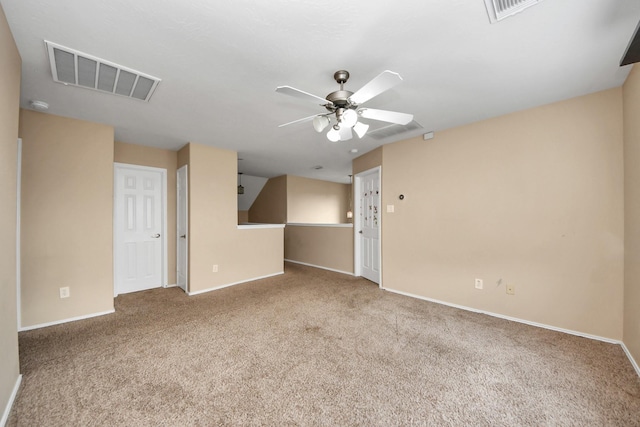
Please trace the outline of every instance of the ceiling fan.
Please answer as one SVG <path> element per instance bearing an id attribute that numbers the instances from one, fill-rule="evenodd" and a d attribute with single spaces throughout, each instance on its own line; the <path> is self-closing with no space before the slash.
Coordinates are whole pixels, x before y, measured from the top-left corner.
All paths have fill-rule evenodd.
<path id="1" fill-rule="evenodd" d="M 327 133 L 327 138 L 333 142 L 351 140 L 354 131 L 360 139 L 365 135 L 370 126 L 359 121 L 359 117 L 403 125 L 410 123 L 413 119 L 413 115 L 409 114 L 363 107 L 362 104 L 402 82 L 401 76 L 397 73 L 387 70 L 383 72 L 366 84 L 355 93 L 344 89 L 344 85 L 350 77 L 349 72 L 345 70 L 340 70 L 334 73 L 334 78 L 340 86 L 339 90 L 332 92 L 323 98 L 289 86 L 278 86 L 276 92 L 311 101 L 325 107 L 328 112 L 318 114 L 279 125 L 281 127 L 302 122 L 313 121 L 314 130 L 321 133 L 331 122 L 331 117 L 335 116 L 335 123 Z"/>

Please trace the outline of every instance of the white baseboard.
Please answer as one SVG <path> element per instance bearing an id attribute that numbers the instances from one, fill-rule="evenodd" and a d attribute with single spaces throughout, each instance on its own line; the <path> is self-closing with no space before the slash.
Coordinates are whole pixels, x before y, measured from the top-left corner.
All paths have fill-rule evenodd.
<path id="1" fill-rule="evenodd" d="M 352 276 L 354 276 L 354 273 L 335 269 L 327 267 L 312 264 L 293 260 L 289 259 L 284 259 L 284 261 L 297 264 L 303 265 L 335 272 Z"/>
<path id="2" fill-rule="evenodd" d="M 284 274 L 284 270 L 280 272 L 268 275 L 252 278 L 236 282 L 222 285 L 202 290 L 191 292 L 187 292 L 187 296 L 192 296 L 213 291 L 240 284 L 258 280 L 272 277 Z"/>
<path id="3" fill-rule="evenodd" d="M 629 359 L 639 377 L 640 375 L 640 367 L 633 357 L 632 355 L 624 343 L 622 341 L 621 345 L 625 353 Z"/>
<path id="4" fill-rule="evenodd" d="M 0 420 L 0 427 L 4 427 L 8 419 L 14 403 L 17 396 L 18 391 L 20 387 L 23 375 L 19 374 L 15 384 L 12 392 L 5 408 L 1 419 Z"/>
<path id="5" fill-rule="evenodd" d="M 95 313 L 90 314 L 71 318 L 64 319 L 56 321 L 40 324 L 24 327 L 20 327 L 18 331 L 20 332 L 25 331 L 42 328 L 75 321 L 96 317 L 109 314 L 115 313 L 115 308 L 107 311 Z"/>
<path id="6" fill-rule="evenodd" d="M 486 311 L 481 310 L 465 306 L 450 303 L 405 292 L 387 288 L 383 289 L 393 293 L 394 293 L 431 302 L 481 314 L 489 315 L 490 316 L 533 326 L 555 331 L 591 339 L 614 344 L 623 344 L 620 340 L 613 339 L 571 330 L 540 323 Z"/>
<path id="7" fill-rule="evenodd" d="M 177 284 L 169 284 L 171 285 L 166 285 L 162 287 L 167 288 L 177 287 Z"/>

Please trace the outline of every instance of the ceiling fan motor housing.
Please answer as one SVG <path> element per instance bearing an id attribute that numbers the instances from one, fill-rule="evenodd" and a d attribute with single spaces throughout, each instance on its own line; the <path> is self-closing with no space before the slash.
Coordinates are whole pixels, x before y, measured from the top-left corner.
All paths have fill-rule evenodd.
<path id="1" fill-rule="evenodd" d="M 354 92 L 344 90 L 340 90 L 331 93 L 325 98 L 333 104 L 325 105 L 327 109 L 332 112 L 339 108 L 355 108 L 348 99 Z"/>
<path id="2" fill-rule="evenodd" d="M 344 90 L 344 85 L 348 80 L 350 76 L 349 72 L 345 70 L 339 70 L 334 73 L 334 78 L 337 83 L 340 84 L 340 90 L 333 92 L 326 96 L 326 99 L 331 102 L 324 106 L 331 112 L 335 112 L 340 109 L 353 109 L 357 108 L 357 105 L 351 103 L 349 99 L 354 93 L 350 91 Z"/>

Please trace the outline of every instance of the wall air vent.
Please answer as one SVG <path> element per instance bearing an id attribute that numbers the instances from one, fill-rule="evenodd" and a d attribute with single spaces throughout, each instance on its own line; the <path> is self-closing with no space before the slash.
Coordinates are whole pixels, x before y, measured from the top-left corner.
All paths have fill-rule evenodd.
<path id="1" fill-rule="evenodd" d="M 157 78 L 116 64 L 60 45 L 45 40 L 45 43 L 49 56 L 53 80 L 57 82 L 128 97 L 148 102 L 161 80 Z"/>
<path id="2" fill-rule="evenodd" d="M 538 3 L 543 0 L 484 0 L 486 5 L 491 23 L 495 23 L 522 11 L 525 9 Z"/>
<path id="3" fill-rule="evenodd" d="M 408 132 L 415 131 L 423 128 L 420 124 L 414 120 L 406 125 L 401 125 L 393 124 L 389 125 L 370 131 L 365 135 L 375 140 L 381 140 L 385 139 L 389 137 L 396 136 Z"/>

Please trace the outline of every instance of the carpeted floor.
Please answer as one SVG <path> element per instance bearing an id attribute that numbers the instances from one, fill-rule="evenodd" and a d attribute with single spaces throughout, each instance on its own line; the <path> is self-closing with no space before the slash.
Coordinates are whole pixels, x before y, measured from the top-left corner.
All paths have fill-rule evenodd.
<path id="1" fill-rule="evenodd" d="M 213 425 L 440 426 L 640 426 L 640 379 L 619 346 L 532 327 L 385 292 L 365 280 L 303 266 L 288 264 L 284 275 L 190 297 L 177 288 L 152 290 L 117 297 L 115 314 L 27 332 L 19 333 L 22 386 L 7 425 L 11 426 L 208 426 Z"/>

